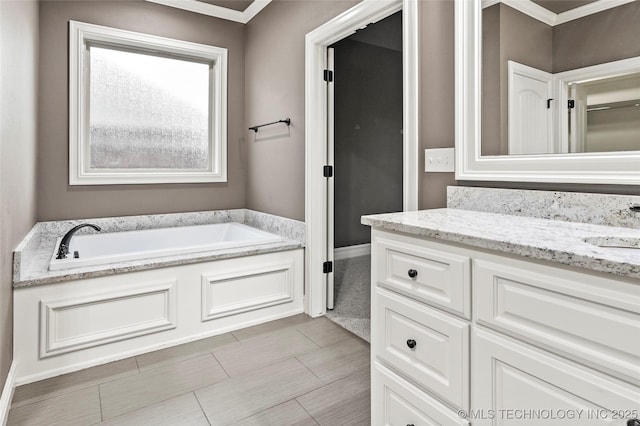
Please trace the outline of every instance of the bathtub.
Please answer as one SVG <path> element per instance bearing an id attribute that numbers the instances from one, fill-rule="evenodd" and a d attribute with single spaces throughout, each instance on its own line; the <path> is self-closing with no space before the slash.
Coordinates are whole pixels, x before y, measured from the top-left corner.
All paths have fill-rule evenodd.
<path id="1" fill-rule="evenodd" d="M 53 271 L 159 257 L 220 250 L 280 242 L 283 237 L 239 223 L 233 222 L 202 225 L 106 233 L 98 233 L 72 236 L 68 257 L 64 259 L 55 259 L 62 238 L 58 239 L 49 264 L 49 270 Z M 78 258 L 74 257 L 77 251 Z"/>
<path id="2" fill-rule="evenodd" d="M 80 221 L 44 222 L 36 224 L 14 255 L 15 276 L 21 279 L 13 290 L 14 338 L 15 379 L 16 384 L 25 384 L 225 333 L 304 312 L 304 223 L 248 210 L 233 210 L 134 217 L 101 218 L 89 220 L 104 229 L 99 233 L 87 229 L 71 238 L 69 259 L 57 260 L 55 256 L 63 234 Z M 196 226 L 175 226 L 181 223 L 210 223 Z M 243 224 L 255 223 L 272 233 Z M 142 225 L 146 230 L 131 230 Z M 79 258 L 73 258 L 74 251 L 78 252 Z"/>

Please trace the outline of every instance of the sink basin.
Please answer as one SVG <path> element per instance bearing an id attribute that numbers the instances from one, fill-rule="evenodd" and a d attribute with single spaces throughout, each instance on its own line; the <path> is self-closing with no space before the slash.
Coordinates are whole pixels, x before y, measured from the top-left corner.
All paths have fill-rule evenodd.
<path id="1" fill-rule="evenodd" d="M 640 249 L 640 238 L 636 238 L 630 237 L 631 238 L 619 237 L 587 237 L 582 240 L 587 243 L 601 247 L 613 248 L 636 249 Z"/>

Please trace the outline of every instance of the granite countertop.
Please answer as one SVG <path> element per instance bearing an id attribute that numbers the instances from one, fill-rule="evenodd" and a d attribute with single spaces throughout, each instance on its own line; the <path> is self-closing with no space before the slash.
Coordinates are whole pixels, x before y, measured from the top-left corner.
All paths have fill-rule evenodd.
<path id="1" fill-rule="evenodd" d="M 171 266 L 176 266 L 288 250 L 304 247 L 304 223 L 289 219 L 244 209 L 232 210 L 141 216 L 48 222 L 37 223 L 14 251 L 14 288 L 56 283 Z M 202 252 L 160 257 L 53 271 L 49 271 L 48 267 L 57 239 L 69 229 L 81 222 L 97 223 L 105 232 L 116 232 L 120 231 L 229 222 L 238 222 L 279 235 L 283 238 L 280 242 Z"/>
<path id="2" fill-rule="evenodd" d="M 600 247 L 583 241 L 584 238 L 595 237 L 640 238 L 640 229 L 580 223 L 449 208 L 362 216 L 362 224 L 385 230 L 394 231 L 506 253 L 612 274 L 624 277 L 640 279 L 640 249 L 623 249 Z"/>

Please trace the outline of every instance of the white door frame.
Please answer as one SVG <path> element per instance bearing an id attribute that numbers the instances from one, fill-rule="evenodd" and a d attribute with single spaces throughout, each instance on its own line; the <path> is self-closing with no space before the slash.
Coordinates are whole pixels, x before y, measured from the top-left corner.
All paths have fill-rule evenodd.
<path id="1" fill-rule="evenodd" d="M 305 40 L 305 211 L 306 233 L 305 268 L 305 312 L 314 317 L 322 315 L 326 312 L 326 283 L 322 269 L 327 247 L 327 184 L 322 171 L 326 161 L 327 143 L 327 101 L 326 84 L 323 79 L 323 71 L 326 67 L 328 46 L 351 35 L 357 30 L 401 10 L 403 15 L 403 211 L 417 210 L 418 204 L 418 94 L 418 0 L 365 0 L 307 34 Z"/>

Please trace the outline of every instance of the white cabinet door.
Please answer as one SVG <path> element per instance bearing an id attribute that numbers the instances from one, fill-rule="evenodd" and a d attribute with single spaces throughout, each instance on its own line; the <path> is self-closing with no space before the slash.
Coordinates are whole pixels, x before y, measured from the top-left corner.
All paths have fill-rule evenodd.
<path id="1" fill-rule="evenodd" d="M 469 426 L 468 422 L 463 418 L 411 384 L 378 363 L 374 362 L 372 366 L 372 425 L 397 426 L 405 426 L 409 425 L 420 426 Z"/>
<path id="2" fill-rule="evenodd" d="M 640 410 L 640 388 L 519 342 L 476 327 L 472 334 L 472 400 L 471 421 L 473 425 L 513 425 L 542 426 L 627 425 L 627 418 L 637 417 Z"/>

